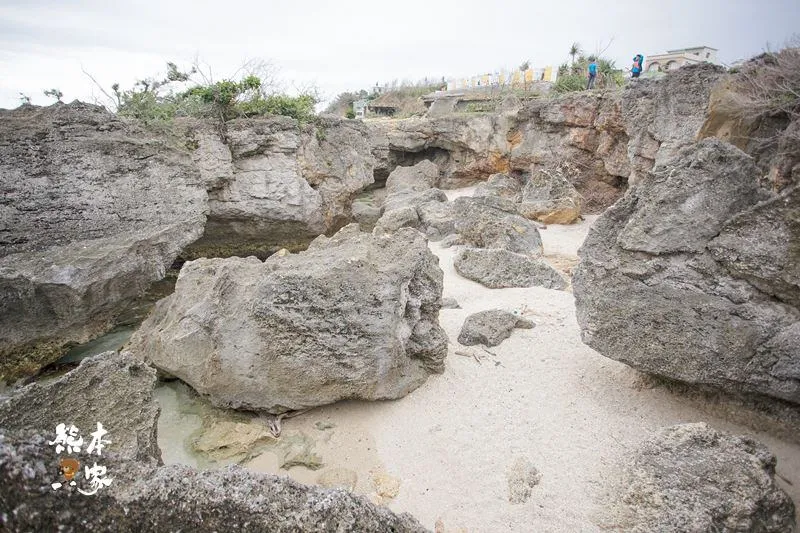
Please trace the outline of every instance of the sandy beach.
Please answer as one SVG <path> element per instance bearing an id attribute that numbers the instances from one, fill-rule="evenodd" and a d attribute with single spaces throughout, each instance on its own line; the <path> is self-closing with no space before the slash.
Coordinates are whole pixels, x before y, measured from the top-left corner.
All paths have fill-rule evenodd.
<path id="1" fill-rule="evenodd" d="M 445 373 L 431 377 L 424 385 L 401 400 L 388 402 L 340 402 L 284 421 L 282 439 L 299 439 L 308 444 L 324 466 L 314 471 L 301 466 L 281 470 L 278 449 L 273 447 L 244 463 L 248 469 L 290 476 L 302 482 L 349 486 L 396 511 L 408 511 L 430 529 L 440 531 L 595 531 L 614 528 L 605 515 L 613 496 L 608 495 L 633 448 L 657 429 L 679 423 L 705 421 L 716 429 L 755 436 L 778 456 L 778 481 L 796 502 L 800 501 L 800 446 L 773 433 L 755 431 L 735 420 L 760 420 L 761 414 L 723 405 L 709 407 L 700 400 L 676 393 L 624 365 L 601 356 L 581 342 L 572 292 L 539 288 L 489 289 L 456 274 L 452 263 L 458 248 L 443 248 L 437 243 L 429 244 L 444 272 L 444 295 L 455 298 L 462 308 L 441 310 L 440 321 L 451 341 Z M 517 311 L 536 323 L 534 330 L 515 329 L 510 338 L 488 352 L 478 347 L 464 348 L 455 341 L 467 315 L 495 308 Z M 567 269 L 577 260 L 577 251 L 595 217 L 571 226 L 551 225 L 541 231 L 546 258 L 558 268 Z M 527 459 L 542 474 L 527 503 L 509 503 L 508 472 L 518 458 Z M 166 463 L 190 460 L 174 443 L 182 437 L 166 407 L 159 430 Z M 453 191 L 452 197 L 472 190 Z M 195 431 L 199 424 L 195 419 L 190 426 Z"/>

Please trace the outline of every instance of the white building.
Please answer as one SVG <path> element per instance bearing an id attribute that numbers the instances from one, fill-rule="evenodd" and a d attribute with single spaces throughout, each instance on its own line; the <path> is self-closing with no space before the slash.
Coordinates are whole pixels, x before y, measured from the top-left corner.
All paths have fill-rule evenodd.
<path id="1" fill-rule="evenodd" d="M 717 64 L 717 49 L 705 46 L 698 47 L 670 50 L 665 54 L 659 54 L 650 56 L 645 58 L 645 71 L 650 72 L 656 72 L 673 70 L 681 67 L 685 65 L 706 62 Z"/>
<path id="2" fill-rule="evenodd" d="M 360 99 L 362 100 L 357 100 L 353 102 L 353 110 L 356 118 L 362 119 L 365 118 L 368 104 L 368 100 L 364 99 Z"/>

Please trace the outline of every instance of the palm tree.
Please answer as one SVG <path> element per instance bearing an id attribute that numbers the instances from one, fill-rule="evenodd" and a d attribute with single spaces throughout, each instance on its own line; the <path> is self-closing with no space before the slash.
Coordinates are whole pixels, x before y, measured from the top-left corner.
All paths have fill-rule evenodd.
<path id="1" fill-rule="evenodd" d="M 571 65 L 575 63 L 574 62 L 575 56 L 581 53 L 581 49 L 579 43 L 575 42 L 571 45 L 570 49 L 569 54 L 571 57 Z"/>

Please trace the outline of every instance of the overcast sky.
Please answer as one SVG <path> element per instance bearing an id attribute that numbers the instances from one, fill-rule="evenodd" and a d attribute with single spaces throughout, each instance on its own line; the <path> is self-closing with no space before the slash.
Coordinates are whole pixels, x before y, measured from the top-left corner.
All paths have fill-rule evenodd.
<path id="1" fill-rule="evenodd" d="M 233 74 L 246 59 L 260 58 L 273 62 L 288 87 L 314 84 L 328 100 L 344 90 L 356 90 L 396 79 L 468 76 L 516 66 L 528 58 L 534 67 L 566 62 L 571 42 L 577 41 L 590 53 L 614 39 L 606 54 L 625 67 L 636 52 L 649 56 L 670 49 L 706 45 L 718 48 L 721 61 L 728 63 L 760 53 L 769 45 L 775 48 L 800 31 L 800 0 L 608 0 L 602 3 L 585 0 L 456 0 L 343 1 L 143 0 L 135 2 L 100 0 L 0 0 L 0 107 L 17 107 L 21 91 L 38 104 L 52 103 L 41 91 L 55 86 L 64 92 L 64 100 L 91 100 L 94 89 L 83 68 L 107 88 L 115 81 L 128 88 L 137 79 L 163 72 L 168 59 L 187 66 L 196 56 L 211 66 L 217 80 Z"/>

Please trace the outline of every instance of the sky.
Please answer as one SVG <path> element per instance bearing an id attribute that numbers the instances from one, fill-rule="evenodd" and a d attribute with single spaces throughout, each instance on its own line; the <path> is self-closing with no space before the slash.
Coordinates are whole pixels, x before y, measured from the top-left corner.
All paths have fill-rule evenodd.
<path id="1" fill-rule="evenodd" d="M 54 101 L 42 94 L 44 89 L 59 88 L 67 102 L 76 99 L 91 101 L 102 95 L 85 71 L 107 90 L 116 81 L 125 89 L 137 80 L 165 72 L 167 60 L 186 67 L 197 60 L 210 67 L 215 81 L 232 76 L 249 59 L 269 62 L 288 91 L 314 86 L 326 101 L 343 91 L 356 91 L 395 80 L 464 77 L 516 66 L 529 59 L 533 68 L 559 64 L 569 60 L 568 51 L 574 41 L 589 53 L 602 50 L 620 66 L 628 66 L 636 52 L 648 56 L 672 49 L 703 45 L 718 48 L 720 61 L 730 63 L 779 47 L 800 31 L 800 0 L 609 0 L 602 2 L 571 0 L 458 0 L 404 0 L 388 3 L 377 0 L 304 1 L 236 0 L 141 0 L 136 2 L 99 0 L 0 0 L 0 109 L 19 106 L 19 92 L 29 96 L 34 104 L 46 105 Z"/>

